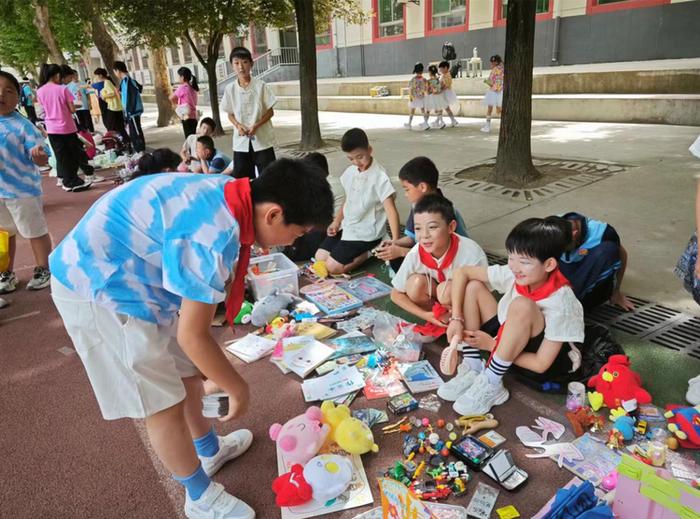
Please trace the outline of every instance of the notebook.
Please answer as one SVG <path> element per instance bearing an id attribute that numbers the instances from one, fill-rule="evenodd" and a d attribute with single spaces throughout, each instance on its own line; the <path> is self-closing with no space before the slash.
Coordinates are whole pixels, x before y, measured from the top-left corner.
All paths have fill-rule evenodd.
<path id="1" fill-rule="evenodd" d="M 318 341 L 312 336 L 303 335 L 283 339 L 282 344 L 283 352 L 282 359 L 286 367 L 293 372 L 303 378 L 304 378 L 318 366 L 327 360 L 336 350 Z"/>
<path id="2" fill-rule="evenodd" d="M 272 353 L 276 345 L 276 341 L 254 334 L 248 334 L 240 339 L 227 343 L 226 350 L 247 363 L 256 361 Z"/>
<path id="3" fill-rule="evenodd" d="M 437 389 L 443 382 L 440 376 L 430 363 L 426 360 L 422 360 L 417 362 L 402 365 L 399 370 L 404 381 L 409 389 L 413 393 L 417 393 L 429 391 Z"/>

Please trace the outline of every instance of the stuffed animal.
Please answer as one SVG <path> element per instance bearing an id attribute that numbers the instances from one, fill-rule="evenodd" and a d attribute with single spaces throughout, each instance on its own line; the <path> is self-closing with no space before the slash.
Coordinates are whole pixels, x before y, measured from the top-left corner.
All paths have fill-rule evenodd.
<path id="1" fill-rule="evenodd" d="M 326 439 L 330 431 L 330 425 L 321 422 L 323 415 L 320 408 L 313 406 L 307 409 L 305 413 L 289 420 L 283 425 L 276 423 L 270 427 L 269 434 L 272 440 L 276 441 L 283 453 L 284 459 L 292 463 L 304 464 L 316 455 Z"/>
<path id="2" fill-rule="evenodd" d="M 378 452 L 379 448 L 374 442 L 373 433 L 365 423 L 357 419 L 352 417 L 349 407 L 345 405 L 336 406 L 332 401 L 324 401 L 321 407 L 324 422 L 330 425 L 331 429 L 330 438 L 334 441 L 344 450 L 349 453 L 361 455 L 370 451 L 374 452 Z"/>
<path id="3" fill-rule="evenodd" d="M 700 449 L 700 406 L 691 407 L 671 406 L 667 406 L 667 411 L 664 415 L 669 422 L 667 427 L 679 440 L 680 445 L 687 448 Z"/>
<path id="4" fill-rule="evenodd" d="M 622 416 L 617 416 L 612 427 L 613 429 L 618 431 L 622 434 L 624 441 L 630 441 L 634 438 L 635 430 L 635 420 L 633 417 L 626 415 Z"/>
<path id="5" fill-rule="evenodd" d="M 266 325 L 288 308 L 294 303 L 303 301 L 296 296 L 276 290 L 275 291 L 256 302 L 253 306 L 251 314 L 251 321 L 253 325 L 258 327 Z"/>
<path id="6" fill-rule="evenodd" d="M 597 396 L 596 393 L 602 394 L 603 404 L 612 409 L 622 406 L 623 402 L 634 399 L 640 404 L 646 404 L 651 403 L 651 395 L 641 387 L 641 378 L 638 373 L 631 370 L 629 358 L 625 355 L 617 354 L 610 357 L 607 363 L 601 367 L 599 373 L 588 380 L 588 387 L 595 388 L 595 393 L 589 393 L 589 399 L 592 403 Z"/>
<path id="7" fill-rule="evenodd" d="M 244 301 L 242 304 L 238 314 L 234 319 L 234 324 L 247 324 L 251 322 L 251 315 L 253 307 L 253 304 L 248 301 Z"/>
<path id="8" fill-rule="evenodd" d="M 311 500 L 313 495 L 312 487 L 308 484 L 303 475 L 304 467 L 299 464 L 293 464 L 290 471 L 277 477 L 272 484 L 272 489 L 276 496 L 275 503 L 280 507 L 294 506 L 303 504 Z"/>
<path id="9" fill-rule="evenodd" d="M 346 458 L 342 456 L 329 454 L 322 454 L 311 459 L 304 468 L 303 472 L 304 478 L 312 488 L 314 501 L 322 504 L 337 497 L 345 491 L 349 485 L 352 479 L 353 470 L 352 463 Z"/>

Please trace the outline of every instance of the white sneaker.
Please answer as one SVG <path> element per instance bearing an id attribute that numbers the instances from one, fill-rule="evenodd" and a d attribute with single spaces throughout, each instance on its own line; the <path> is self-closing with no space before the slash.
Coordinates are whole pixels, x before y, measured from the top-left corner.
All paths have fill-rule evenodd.
<path id="1" fill-rule="evenodd" d="M 4 308 L 4 307 L 8 306 L 9 303 L 4 299 L 2 298 L 0 298 L 0 308 Z"/>
<path id="2" fill-rule="evenodd" d="M 440 121 L 437 126 L 438 129 L 444 129 L 446 126 L 446 124 L 442 121 Z"/>
<path id="3" fill-rule="evenodd" d="M 694 406 L 700 405 L 700 375 L 693 378 L 688 381 L 689 386 L 686 395 L 686 400 Z"/>
<path id="4" fill-rule="evenodd" d="M 233 432 L 225 436 L 218 436 L 219 444 L 219 451 L 212 457 L 199 456 L 203 468 L 206 474 L 211 477 L 226 463 L 244 453 L 250 446 L 253 440 L 252 432 L 246 429 L 242 429 Z"/>
<path id="5" fill-rule="evenodd" d="M 58 187 L 62 187 L 63 183 L 62 185 L 62 180 L 59 176 L 57 179 L 56 186 Z"/>
<path id="6" fill-rule="evenodd" d="M 97 183 L 102 182 L 106 179 L 103 176 L 95 174 L 91 174 L 93 175 L 84 175 L 85 181 L 92 183 Z"/>
<path id="7" fill-rule="evenodd" d="M 459 125 L 458 121 L 454 120 L 453 120 L 447 125 L 450 127 L 455 127 Z"/>
<path id="8" fill-rule="evenodd" d="M 29 290 L 40 290 L 49 286 L 51 279 L 51 275 L 49 269 L 41 266 L 35 266 L 33 273 L 33 277 L 28 283 L 26 288 Z"/>
<path id="9" fill-rule="evenodd" d="M 406 122 L 403 126 L 407 129 L 411 129 L 411 123 Z"/>
<path id="10" fill-rule="evenodd" d="M 212 481 L 205 491 L 198 500 L 194 501 L 187 494 L 184 509 L 185 516 L 190 519 L 255 519 L 255 513 L 253 509 L 241 500 L 225 491 L 223 485 Z"/>
<path id="11" fill-rule="evenodd" d="M 421 130 L 428 130 L 430 129 L 430 125 L 427 123 L 423 122 L 417 127 Z"/>
<path id="12" fill-rule="evenodd" d="M 481 372 L 475 379 L 470 389 L 456 400 L 452 408 L 462 416 L 477 415 L 482 415 L 488 413 L 493 406 L 499 405 L 505 403 L 509 397 L 509 393 L 500 380 L 497 384 L 491 384 L 488 380 L 485 373 Z"/>
<path id="13" fill-rule="evenodd" d="M 490 133 L 490 125 L 491 124 L 487 123 L 485 125 L 481 127 L 480 131 L 484 133 Z"/>
<path id="14" fill-rule="evenodd" d="M 13 292 L 16 290 L 18 282 L 17 278 L 14 272 L 7 271 L 0 273 L 0 294 L 3 294 Z"/>
<path id="15" fill-rule="evenodd" d="M 441 399 L 454 402 L 470 388 L 479 374 L 480 373 L 470 368 L 468 364 L 464 361 L 457 367 L 457 375 L 450 380 L 444 383 L 438 388 L 437 393 Z"/>

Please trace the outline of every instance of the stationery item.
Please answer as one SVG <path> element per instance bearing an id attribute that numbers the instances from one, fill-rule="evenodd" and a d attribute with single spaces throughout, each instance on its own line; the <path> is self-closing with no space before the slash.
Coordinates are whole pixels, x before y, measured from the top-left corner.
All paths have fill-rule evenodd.
<path id="1" fill-rule="evenodd" d="M 338 367 L 342 365 L 350 365 L 350 366 L 358 364 L 363 358 L 363 356 L 359 354 L 355 354 L 333 360 L 327 361 L 317 367 L 316 372 L 319 375 L 323 375 L 332 371 Z"/>
<path id="2" fill-rule="evenodd" d="M 295 327 L 295 335 L 306 335 L 311 336 L 320 341 L 324 340 L 335 335 L 337 331 L 330 327 L 320 323 L 311 321 L 304 321 L 306 322 L 297 323 Z"/>
<path id="3" fill-rule="evenodd" d="M 360 332 L 352 332 L 340 337 L 339 337 L 329 341 L 330 345 L 335 348 L 335 353 L 329 358 L 332 360 L 350 355 L 357 354 L 367 353 L 376 351 L 378 345 L 368 336 Z"/>
<path id="4" fill-rule="evenodd" d="M 334 282 L 322 282 L 305 286 L 300 290 L 306 298 L 317 306 L 323 312 L 329 315 L 340 314 L 360 307 L 364 304 L 361 300 L 339 287 Z"/>
<path id="5" fill-rule="evenodd" d="M 282 340 L 283 346 L 283 360 L 286 367 L 299 376 L 304 378 L 320 364 L 326 360 L 334 353 L 334 349 L 318 341 L 311 336 L 302 335 L 286 338 Z"/>
<path id="6" fill-rule="evenodd" d="M 302 391 L 306 402 L 334 399 L 354 391 L 361 390 L 364 386 L 364 378 L 362 374 L 356 367 L 344 365 L 339 367 L 329 374 L 317 378 L 306 380 L 302 383 Z"/>
<path id="7" fill-rule="evenodd" d="M 507 450 L 500 450 L 490 458 L 487 464 L 482 468 L 482 472 L 489 476 L 501 485 L 505 489 L 511 491 L 519 487 L 526 482 L 529 476 L 527 472 L 520 468 L 514 463 L 511 453 Z"/>
<path id="8" fill-rule="evenodd" d="M 338 283 L 339 287 L 361 300 L 364 303 L 389 295 L 391 293 L 392 287 L 372 276 L 365 276 L 358 278 Z"/>
<path id="9" fill-rule="evenodd" d="M 272 353 L 276 345 L 276 341 L 254 334 L 249 334 L 240 339 L 232 341 L 226 343 L 226 350 L 247 363 L 256 361 Z"/>
<path id="10" fill-rule="evenodd" d="M 413 363 L 400 365 L 399 370 L 404 381 L 412 393 L 417 393 L 435 390 L 443 384 L 443 380 L 427 359 Z"/>
<path id="11" fill-rule="evenodd" d="M 398 395 L 390 399 L 387 404 L 387 408 L 394 414 L 402 414 L 407 413 L 418 408 L 418 401 L 412 397 L 410 393 L 407 392 L 400 395 Z"/>
<path id="12" fill-rule="evenodd" d="M 479 441 L 492 448 L 497 447 L 506 441 L 506 438 L 501 435 L 497 432 L 492 430 L 485 433 L 478 437 Z"/>
<path id="13" fill-rule="evenodd" d="M 489 519 L 498 497 L 499 490 L 483 483 L 479 482 L 476 490 L 467 508 L 467 513 L 468 517 L 478 519 Z"/>

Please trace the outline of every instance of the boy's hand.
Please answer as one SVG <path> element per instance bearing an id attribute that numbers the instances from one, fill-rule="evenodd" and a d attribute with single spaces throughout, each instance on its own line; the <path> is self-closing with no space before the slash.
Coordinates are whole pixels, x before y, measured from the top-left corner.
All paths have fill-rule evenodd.
<path id="1" fill-rule="evenodd" d="M 232 389 L 226 390 L 229 398 L 229 411 L 227 415 L 219 418 L 219 421 L 225 422 L 241 416 L 246 413 L 249 405 L 249 400 L 250 396 L 248 384 L 240 376 L 238 382 Z"/>
<path id="2" fill-rule="evenodd" d="M 246 127 L 239 123 L 237 126 L 237 131 L 238 129 L 239 136 L 245 136 L 248 134 L 248 130 Z"/>
<path id="3" fill-rule="evenodd" d="M 453 320 L 448 323 L 447 329 L 447 338 L 448 342 L 452 341 L 454 337 L 459 337 L 459 341 L 463 341 L 464 329 L 464 323 L 458 320 Z"/>
<path id="4" fill-rule="evenodd" d="M 48 164 L 48 156 L 42 145 L 38 145 L 33 147 L 30 151 L 31 158 L 34 163 L 39 166 L 44 166 Z"/>
<path id="5" fill-rule="evenodd" d="M 485 351 L 492 351 L 496 344 L 495 338 L 480 330 L 474 331 L 464 331 L 464 342 L 473 347 Z"/>
<path id="6" fill-rule="evenodd" d="M 255 134 L 258 128 L 257 125 L 253 125 L 249 130 L 248 128 L 247 134 L 249 137 L 253 137 Z"/>
<path id="7" fill-rule="evenodd" d="M 431 311 L 425 311 L 422 316 L 422 317 L 425 321 L 433 324 L 440 327 L 445 328 L 447 327 L 447 323 L 446 323 L 435 317 Z"/>
<path id="8" fill-rule="evenodd" d="M 396 245 L 392 242 L 386 242 L 381 244 L 377 251 L 377 257 L 384 261 L 389 261 L 403 256 L 404 249 L 401 247 Z"/>
<path id="9" fill-rule="evenodd" d="M 336 235 L 338 233 L 340 225 L 335 222 L 332 223 L 332 224 L 328 226 L 327 231 L 327 235 L 331 237 Z"/>
<path id="10" fill-rule="evenodd" d="M 621 291 L 617 290 L 612 295 L 610 298 L 610 303 L 621 308 L 626 311 L 635 311 L 635 306 Z M 696 266 L 696 276 L 697 274 L 697 264 Z"/>

